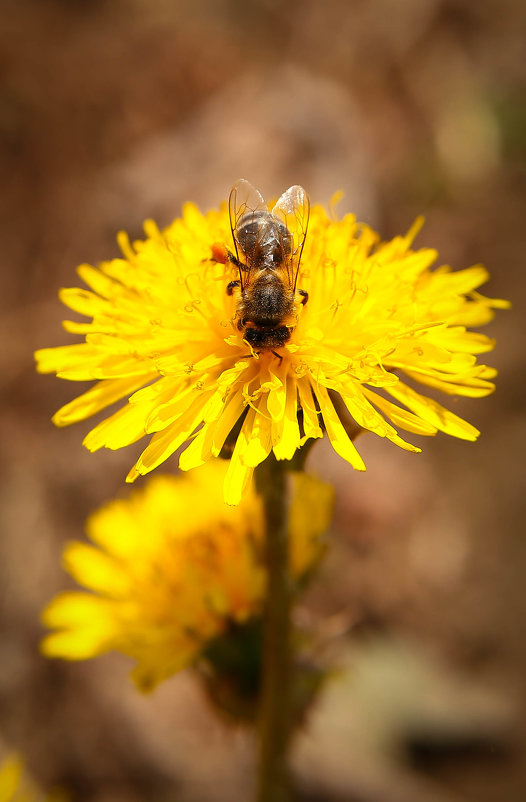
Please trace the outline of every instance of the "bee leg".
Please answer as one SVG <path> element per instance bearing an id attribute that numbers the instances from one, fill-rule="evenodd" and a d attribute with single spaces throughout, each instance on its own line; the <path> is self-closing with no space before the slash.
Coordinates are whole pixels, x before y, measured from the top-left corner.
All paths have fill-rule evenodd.
<path id="1" fill-rule="evenodd" d="M 227 295 L 231 296 L 233 293 L 234 288 L 239 287 L 241 284 L 240 280 L 233 280 L 227 285 L 226 290 Z"/>
<path id="2" fill-rule="evenodd" d="M 307 292 L 301 289 L 299 289 L 298 292 L 302 297 L 301 303 L 304 305 L 307 303 L 309 297 Z"/>
<path id="3" fill-rule="evenodd" d="M 275 351 L 272 351 L 272 354 L 276 356 L 279 360 L 280 364 L 281 365 L 283 358 L 280 354 Z"/>
<path id="4" fill-rule="evenodd" d="M 228 250 L 227 251 L 228 260 L 237 267 L 241 270 L 247 271 L 247 266 L 240 261 L 233 253 Z"/>
<path id="5" fill-rule="evenodd" d="M 222 243 L 216 242 L 211 245 L 211 254 L 210 260 L 217 263 L 226 264 L 229 262 L 233 264 L 241 270 L 247 270 L 247 267 L 225 246 Z M 208 261 L 207 259 L 202 261 Z"/>

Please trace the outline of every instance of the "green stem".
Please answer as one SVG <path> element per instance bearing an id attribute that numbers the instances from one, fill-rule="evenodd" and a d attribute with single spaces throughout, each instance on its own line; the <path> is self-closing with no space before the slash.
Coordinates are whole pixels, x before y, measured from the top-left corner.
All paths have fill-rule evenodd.
<path id="1" fill-rule="evenodd" d="M 256 469 L 256 487 L 263 500 L 266 536 L 266 562 L 268 574 L 268 586 L 264 619 L 263 650 L 263 666 L 260 711 L 260 752 L 258 802 L 287 802 L 289 798 L 289 780 L 287 760 L 292 730 L 292 706 L 291 701 L 292 679 L 291 628 L 291 610 L 292 592 L 289 568 L 288 519 L 286 476 L 286 463 L 277 461 L 272 454 Z"/>

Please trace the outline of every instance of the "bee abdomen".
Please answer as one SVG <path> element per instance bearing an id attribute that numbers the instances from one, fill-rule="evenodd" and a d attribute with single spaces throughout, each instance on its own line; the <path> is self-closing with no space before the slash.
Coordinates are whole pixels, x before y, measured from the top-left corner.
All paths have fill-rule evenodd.
<path id="1" fill-rule="evenodd" d="M 272 326 L 282 322 L 284 317 L 290 312 L 290 302 L 282 282 L 271 274 L 267 275 L 256 280 L 253 286 L 253 291 L 251 299 L 247 306 L 246 312 L 248 317 L 255 325 L 266 326 Z"/>
<path id="2" fill-rule="evenodd" d="M 291 334 L 289 328 L 285 326 L 279 326 L 271 329 L 249 328 L 245 330 L 244 338 L 253 348 L 270 349 L 279 348 L 285 345 L 290 338 Z"/>

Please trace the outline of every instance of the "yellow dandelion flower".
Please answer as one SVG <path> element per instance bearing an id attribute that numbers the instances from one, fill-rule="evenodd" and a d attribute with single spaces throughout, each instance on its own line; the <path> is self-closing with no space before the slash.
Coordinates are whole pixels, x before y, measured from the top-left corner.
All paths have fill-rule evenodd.
<path id="1" fill-rule="evenodd" d="M 382 243 L 375 232 L 349 214 L 340 220 L 331 219 L 321 206 L 313 206 L 297 281 L 305 296 L 296 298 L 289 339 L 280 347 L 256 353 L 239 327 L 239 289 L 231 288 L 239 274 L 235 264 L 213 261 L 214 242 L 233 247 L 227 207 L 203 214 L 193 204 L 185 205 L 182 216 L 161 233 L 151 220 L 145 224 L 146 239 L 130 244 L 124 233 L 118 238 L 125 257 L 93 266 L 81 265 L 77 272 L 90 289 L 62 289 L 59 297 L 70 309 L 93 320 L 85 323 L 65 321 L 66 331 L 85 336 L 85 342 L 37 351 L 38 371 L 73 380 L 98 380 L 94 387 L 59 410 L 52 419 L 59 427 L 82 420 L 125 398 L 129 402 L 97 425 L 83 441 L 89 450 L 122 448 L 150 434 L 152 438 L 128 476 L 128 482 L 153 470 L 185 443 L 178 465 L 185 471 L 219 455 L 230 432 L 239 430 L 225 482 L 225 501 L 237 504 L 255 468 L 272 450 L 277 459 L 290 459 L 306 440 L 327 434 L 335 450 L 359 471 L 366 468 L 342 421 L 348 414 L 357 425 L 409 451 L 421 450 L 400 437 L 399 429 L 424 436 L 442 432 L 471 441 L 479 435 L 475 428 L 412 386 L 413 381 L 450 395 L 483 396 L 492 391 L 496 370 L 477 363 L 477 355 L 493 349 L 494 341 L 467 328 L 486 324 L 506 302 L 485 298 L 476 291 L 489 277 L 484 267 L 474 266 L 454 272 L 447 266 L 431 269 L 438 255 L 431 248 L 411 249 L 422 221 L 417 221 L 407 235 Z"/>
<path id="2" fill-rule="evenodd" d="M 12 753 L 5 758 L 0 766 L 0 802 L 67 802 L 68 797 L 63 791 L 57 790 L 47 794 L 43 793 L 26 773 L 23 759 L 16 753 Z"/>
<path id="3" fill-rule="evenodd" d="M 74 578 L 91 592 L 65 592 L 56 597 L 43 613 L 44 625 L 55 630 L 43 642 L 44 654 L 72 660 L 86 659 L 116 649 L 138 661 L 133 676 L 140 688 L 146 691 L 195 660 L 209 643 L 235 624 L 243 624 L 261 613 L 267 581 L 263 557 L 264 526 L 261 499 L 250 486 L 240 506 L 225 506 L 221 492 L 227 466 L 223 460 L 212 462 L 182 477 L 158 476 L 126 500 L 114 500 L 89 518 L 86 530 L 94 545 L 74 541 L 64 549 L 65 567 Z M 299 580 L 323 553 L 321 535 L 330 521 L 332 489 L 304 473 L 295 473 L 290 530 L 291 574 Z M 308 498 L 312 513 L 308 519 L 300 513 Z"/>

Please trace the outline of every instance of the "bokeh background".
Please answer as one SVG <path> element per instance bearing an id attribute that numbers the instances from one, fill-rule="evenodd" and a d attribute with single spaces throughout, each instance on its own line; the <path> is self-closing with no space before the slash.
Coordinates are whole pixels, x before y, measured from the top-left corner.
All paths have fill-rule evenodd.
<path id="1" fill-rule="evenodd" d="M 45 661 L 38 653 L 40 609 L 69 582 L 59 566 L 63 541 L 80 536 L 87 513 L 109 498 L 128 493 L 122 482 L 139 449 L 89 455 L 80 445 L 90 423 L 57 432 L 49 417 L 81 387 L 34 374 L 32 350 L 71 341 L 61 330 L 57 287 L 76 284 L 75 265 L 117 256 L 115 233 L 123 228 L 136 238 L 147 216 L 167 225 L 188 198 L 208 209 L 226 197 L 235 179 L 245 176 L 271 198 L 293 183 L 303 183 L 314 202 L 327 203 L 338 188 L 345 192 L 339 211 L 352 211 L 387 238 L 406 231 L 418 213 L 428 220 L 416 244 L 438 247 L 441 262 L 460 267 L 483 261 L 493 273 L 485 294 L 513 299 L 513 311 L 500 313 L 488 331 L 499 343 L 487 361 L 499 369 L 498 392 L 488 399 L 455 401 L 454 409 L 483 430 L 476 445 L 441 437 L 426 441 L 423 455 L 410 455 L 370 435 L 359 442 L 369 470 L 360 476 L 322 444 L 313 449 L 309 465 L 338 486 L 337 509 L 325 566 L 297 615 L 319 629 L 324 651 L 340 667 L 297 741 L 293 759 L 302 801 L 316 802 L 522 802 L 526 797 L 526 544 L 524 521 L 524 237 L 526 213 L 526 5 L 515 0 L 289 0 L 196 0 L 192 3 L 142 0 L 2 0 L 0 11 L 0 143 L 1 341 L 0 740 L 25 754 L 32 772 L 45 786 L 63 783 L 80 802 L 221 802 L 250 799 L 254 761 L 251 736 L 218 720 L 191 672 L 177 676 L 148 697 L 140 697 L 127 679 L 129 664 L 119 655 L 74 665 Z"/>

